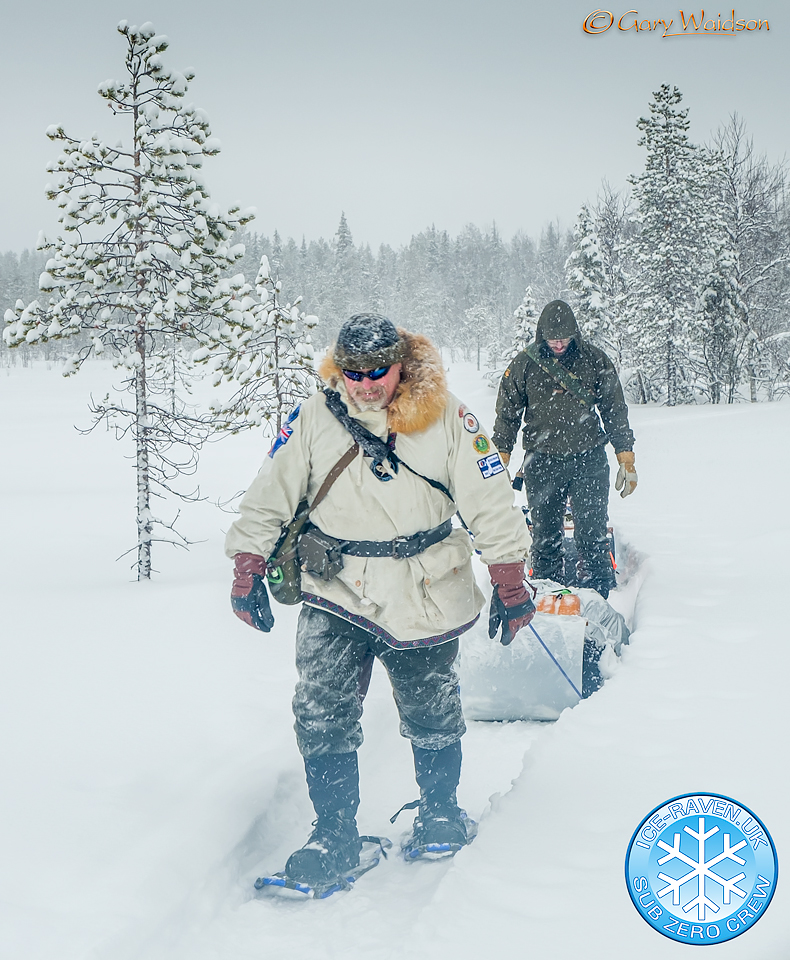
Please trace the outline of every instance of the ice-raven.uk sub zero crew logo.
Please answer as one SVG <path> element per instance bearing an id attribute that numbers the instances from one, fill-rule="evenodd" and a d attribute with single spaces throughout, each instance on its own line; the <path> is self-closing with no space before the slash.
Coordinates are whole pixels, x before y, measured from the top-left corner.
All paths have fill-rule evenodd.
<path id="1" fill-rule="evenodd" d="M 638 826 L 628 847 L 625 870 L 629 893 L 636 909 L 655 930 L 673 940 L 696 945 L 709 945 L 730 940 L 746 932 L 762 917 L 774 893 L 778 874 L 776 850 L 766 827 L 750 809 L 730 798 L 716 794 L 692 793 L 673 798 L 651 811 Z"/>

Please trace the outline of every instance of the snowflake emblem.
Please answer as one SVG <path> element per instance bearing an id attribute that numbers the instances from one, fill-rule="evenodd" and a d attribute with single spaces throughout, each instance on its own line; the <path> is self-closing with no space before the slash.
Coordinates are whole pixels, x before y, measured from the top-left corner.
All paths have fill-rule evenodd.
<path id="1" fill-rule="evenodd" d="M 697 896 L 682 907 L 684 913 L 690 914 L 692 910 L 697 909 L 697 920 L 706 921 L 706 911 L 711 910 L 714 914 L 719 913 L 721 907 L 705 895 L 705 880 L 709 879 L 722 887 L 723 904 L 730 904 L 733 892 L 743 900 L 749 893 L 736 885 L 747 877 L 743 871 L 732 878 L 724 878 L 711 869 L 725 860 L 732 860 L 743 867 L 747 861 L 736 853 L 747 845 L 745 838 L 731 847 L 731 834 L 724 833 L 724 850 L 709 860 L 705 860 L 705 842 L 721 831 L 717 825 L 706 832 L 704 817 L 699 819 L 698 833 L 688 826 L 683 830 L 698 842 L 697 861 L 680 851 L 681 833 L 675 833 L 672 848 L 662 840 L 658 840 L 657 846 L 666 851 L 667 855 L 657 861 L 661 866 L 673 860 L 677 860 L 693 868 L 680 878 L 673 878 L 662 872 L 657 874 L 658 879 L 666 882 L 667 886 L 656 892 L 659 898 L 671 892 L 673 905 L 681 905 L 681 888 L 687 883 L 697 880 Z"/>
<path id="2" fill-rule="evenodd" d="M 746 932 L 762 917 L 774 893 L 778 872 L 776 850 L 766 827 L 752 811 L 732 799 L 716 794 L 694 794 L 678 796 L 651 811 L 641 822 L 632 836 L 626 858 L 626 877 L 632 902 L 644 920 L 665 937 L 697 945 L 725 942 Z"/>

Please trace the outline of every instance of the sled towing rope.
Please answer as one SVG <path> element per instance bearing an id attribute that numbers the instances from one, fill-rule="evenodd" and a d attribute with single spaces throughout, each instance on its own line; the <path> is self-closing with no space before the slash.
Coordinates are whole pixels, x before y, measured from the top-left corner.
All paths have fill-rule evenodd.
<path id="1" fill-rule="evenodd" d="M 540 636 L 532 624 L 530 622 L 529 627 L 541 645 L 560 672 L 570 685 L 577 696 L 582 700 L 582 694 L 557 660 L 549 648 Z"/>

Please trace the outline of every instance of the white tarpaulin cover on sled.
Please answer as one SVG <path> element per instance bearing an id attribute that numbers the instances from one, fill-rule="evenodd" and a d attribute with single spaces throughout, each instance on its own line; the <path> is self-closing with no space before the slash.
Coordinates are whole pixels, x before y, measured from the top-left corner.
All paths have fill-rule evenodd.
<path id="1" fill-rule="evenodd" d="M 581 616 L 569 616 L 537 613 L 531 623 L 553 659 L 529 627 L 520 630 L 510 645 L 505 646 L 487 636 L 487 619 L 483 618 L 463 637 L 459 667 L 461 693 L 465 716 L 471 720 L 556 720 L 564 708 L 574 706 L 580 699 L 585 638 L 594 646 L 600 672 L 603 677 L 611 676 L 617 664 L 617 656 L 623 643 L 628 642 L 628 630 L 624 618 L 594 590 L 578 588 L 572 591 L 580 597 Z M 551 581 L 534 581 L 539 597 L 562 587 Z"/>

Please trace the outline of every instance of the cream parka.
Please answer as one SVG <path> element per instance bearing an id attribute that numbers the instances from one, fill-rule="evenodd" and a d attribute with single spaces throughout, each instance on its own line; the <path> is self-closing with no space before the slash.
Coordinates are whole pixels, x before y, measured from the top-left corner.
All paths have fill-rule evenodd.
<path id="1" fill-rule="evenodd" d="M 426 337 L 399 330 L 407 345 L 400 385 L 386 410 L 358 412 L 350 401 L 330 350 L 319 371 L 326 383 L 340 393 L 352 416 L 383 440 L 393 431 L 397 456 L 416 471 L 447 486 L 455 502 L 403 467 L 387 482 L 377 479 L 362 451 L 341 474 L 311 516 L 311 522 L 327 534 L 340 539 L 386 541 L 436 527 L 459 512 L 474 535 L 474 546 L 486 564 L 525 560 L 529 549 L 529 535 L 521 512 L 514 506 L 511 485 L 495 448 L 473 413 L 448 391 L 439 354 Z M 388 645 L 398 648 L 446 642 L 471 627 L 485 601 L 475 582 L 471 560 L 473 545 L 467 530 L 458 527 L 445 539 L 413 557 L 404 559 L 344 556 L 344 569 L 328 583 L 303 572 L 302 586 L 305 603 L 326 609 L 379 635 Z M 303 402 L 286 441 L 273 449 L 240 504 L 240 515 L 228 532 L 225 545 L 228 557 L 244 552 L 267 557 L 302 499 L 312 502 L 329 471 L 354 441 L 328 409 L 322 392 Z"/>

